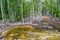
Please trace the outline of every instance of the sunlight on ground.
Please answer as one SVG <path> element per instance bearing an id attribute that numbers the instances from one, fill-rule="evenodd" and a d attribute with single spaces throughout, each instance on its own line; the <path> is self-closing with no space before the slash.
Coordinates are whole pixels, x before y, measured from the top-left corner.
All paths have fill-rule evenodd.
<path id="1" fill-rule="evenodd" d="M 50 17 L 44 16 L 42 16 L 43 19 L 47 19 L 50 20 Z"/>
<path id="2" fill-rule="evenodd" d="M 60 33 L 56 33 L 52 31 L 51 32 L 39 30 L 40 31 L 35 30 L 35 28 L 34 28 L 31 26 L 17 26 L 17 27 L 9 30 L 5 33 L 6 32 L 2 33 L 6 35 L 5 36 L 4 40 L 16 40 L 14 39 L 23 40 L 60 40 L 60 39 L 59 36 L 60 38 Z M 33 30 L 33 29 L 34 29 L 34 30 Z"/>

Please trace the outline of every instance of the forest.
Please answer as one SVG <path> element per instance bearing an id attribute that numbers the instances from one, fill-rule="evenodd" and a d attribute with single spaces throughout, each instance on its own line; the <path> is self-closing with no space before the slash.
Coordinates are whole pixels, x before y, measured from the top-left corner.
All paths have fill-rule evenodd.
<path id="1" fill-rule="evenodd" d="M 60 0 L 0 0 L 0 40 L 60 40 Z"/>
<path id="2" fill-rule="evenodd" d="M 28 17 L 29 17 L 29 15 L 33 13 L 33 9 L 34 11 L 34 13 L 38 13 L 38 11 L 43 15 L 47 13 L 48 14 L 52 16 L 53 17 L 55 17 L 60 18 L 60 0 L 28 0 L 30 1 L 26 0 L 1 0 L 0 3 L 0 19 L 3 20 L 4 19 L 5 20 L 16 21 L 20 21 L 22 18 L 23 15 L 23 18 Z"/>

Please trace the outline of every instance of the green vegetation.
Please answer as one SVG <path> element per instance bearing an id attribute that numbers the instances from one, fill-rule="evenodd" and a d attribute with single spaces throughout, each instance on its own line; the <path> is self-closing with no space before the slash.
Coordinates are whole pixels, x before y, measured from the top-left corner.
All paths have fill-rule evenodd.
<path id="1" fill-rule="evenodd" d="M 45 0 L 42 2 L 42 0 L 40 1 L 40 0 L 30 0 L 30 1 L 26 1 L 26 0 L 1 0 L 2 1 L 2 5 L 3 5 L 3 13 L 4 13 L 4 18 L 10 20 L 10 21 L 20 21 L 20 19 L 22 19 L 22 14 L 23 14 L 23 16 L 25 18 L 25 17 L 29 17 L 29 14 L 31 14 L 34 6 L 34 13 L 37 13 L 38 12 L 38 4 L 41 3 L 42 9 L 41 8 L 39 9 L 40 11 L 42 10 L 42 12 L 43 14 L 47 12 L 49 12 L 49 14 L 51 14 L 52 16 L 55 16 L 57 17 L 60 18 L 60 0 Z M 2 19 L 2 13 L 1 13 L 1 5 L 0 5 L 0 19 Z M 44 12 L 45 11 L 45 12 Z M 52 14 L 53 14 L 53 15 Z"/>
<path id="2" fill-rule="evenodd" d="M 60 28 L 59 28 L 59 24 L 58 23 L 56 23 L 57 21 L 56 20 L 52 20 L 50 19 L 51 16 L 52 18 L 59 18 L 60 19 L 60 0 L 44 0 L 44 1 L 43 0 L 1 0 L 1 2 L 0 2 L 0 22 L 2 22 L 2 27 L 1 28 L 2 28 L 2 31 L 4 29 L 4 32 L 2 32 L 3 37 L 4 36 L 4 40 L 15 40 L 16 39 L 17 40 L 17 39 L 19 40 L 22 39 L 23 40 L 24 39 L 24 40 L 31 40 L 31 38 L 35 38 L 35 40 L 40 40 L 40 39 L 43 40 L 43 38 L 47 37 L 47 36 L 53 36 L 50 38 L 48 37 L 48 38 L 44 39 L 45 40 L 47 39 L 47 40 L 60 40 L 59 36 L 60 37 L 60 34 L 58 30 L 58 33 L 55 32 L 55 28 L 52 30 L 52 29 L 50 29 L 48 30 L 48 28 L 46 28 L 46 29 L 42 28 L 43 26 L 45 26 L 45 23 L 43 23 L 46 20 L 46 22 L 47 24 L 46 25 L 47 25 L 47 27 L 53 26 L 51 28 L 54 27 L 58 28 L 56 30 L 58 29 L 59 30 Z M 8 27 L 6 27 L 7 28 L 9 27 L 10 28 L 9 26 L 13 26 L 14 25 L 14 27 L 16 22 L 18 22 L 17 25 L 19 25 L 23 21 L 23 22 L 26 22 L 28 25 L 27 26 L 23 24 L 22 25 L 24 25 L 24 26 L 21 26 L 21 25 L 20 26 L 16 26 L 14 29 L 13 27 L 10 29 L 6 31 L 5 31 L 5 24 L 4 23 L 6 22 L 6 24 Z M 36 30 L 34 27 L 31 26 L 28 26 L 31 25 L 31 24 L 29 24 L 27 22 L 30 22 L 30 17 L 32 17 L 33 16 L 36 17 L 36 18 L 38 21 L 35 20 L 33 20 L 34 18 L 32 18 L 32 24 L 34 24 L 36 22 L 37 24 L 39 24 L 38 27 L 36 27 L 38 30 Z M 41 18 L 42 19 L 42 18 L 45 18 L 45 20 L 44 19 L 42 23 L 40 22 L 40 16 L 39 16 L 40 14 L 39 13 L 41 13 L 42 14 L 41 17 L 43 17 Z M 13 25 L 9 25 L 9 24 L 7 24 L 7 22 L 15 22 L 14 24 L 12 23 Z M 46 14 L 49 14 L 49 17 L 48 16 L 45 16 Z M 46 29 L 49 31 L 46 31 Z M 26 22 L 26 20 L 28 21 Z M 3 20 L 4 22 L 2 22 Z M 39 22 L 41 23 L 39 24 Z M 48 23 L 50 23 L 48 24 Z M 54 25 L 56 25 L 54 26 Z M 43 29 L 41 30 L 41 29 Z M 37 15 L 37 16 L 36 15 Z M 20 21 L 21 21 L 21 22 Z M 38 22 L 39 21 L 39 22 Z M 49 21 L 50 21 L 50 22 Z M 52 22 L 53 21 L 53 22 Z M 56 22 L 55 21 L 56 21 Z M 20 22 L 20 23 L 19 22 Z M 48 23 L 47 22 L 48 22 Z M 3 24 L 4 24 L 4 25 Z M 41 29 L 40 28 L 41 28 Z M 39 29 L 40 29 L 40 30 Z M 38 39 L 39 38 L 39 39 Z"/>

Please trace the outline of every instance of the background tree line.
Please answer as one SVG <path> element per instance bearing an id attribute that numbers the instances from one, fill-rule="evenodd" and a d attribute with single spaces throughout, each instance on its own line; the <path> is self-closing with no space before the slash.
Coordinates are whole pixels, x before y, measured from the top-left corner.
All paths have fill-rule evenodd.
<path id="1" fill-rule="evenodd" d="M 60 0 L 29 0 L 31 1 L 23 0 L 1 0 L 0 5 L 2 1 L 2 6 L 3 6 L 2 10 L 3 8 L 4 19 L 6 20 L 19 21 L 22 19 L 22 15 L 23 13 L 23 18 L 28 17 L 29 17 L 32 12 L 33 9 L 32 9 L 34 6 L 34 13 L 37 13 L 38 11 L 38 7 L 39 5 L 37 4 L 41 3 L 40 7 L 41 5 L 42 7 L 43 8 L 39 10 L 42 10 L 42 14 L 46 13 L 47 11 L 50 15 L 58 17 L 59 19 L 60 17 Z M 2 19 L 1 4 L 0 6 L 0 19 Z M 44 11 L 45 11 L 45 12 L 44 13 Z"/>

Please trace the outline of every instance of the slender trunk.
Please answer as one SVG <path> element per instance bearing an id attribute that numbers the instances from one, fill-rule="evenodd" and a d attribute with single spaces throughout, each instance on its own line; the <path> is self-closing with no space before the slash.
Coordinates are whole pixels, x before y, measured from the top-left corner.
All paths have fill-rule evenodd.
<path id="1" fill-rule="evenodd" d="M 9 0 L 7 0 L 7 4 L 8 8 L 7 7 L 8 11 L 8 19 L 10 22 L 9 18 L 10 20 L 10 13 L 9 9 L 10 11 L 9 6 Z"/>
<path id="2" fill-rule="evenodd" d="M 2 22 L 4 22 L 4 16 L 3 9 L 3 5 L 2 0 L 1 1 L 1 8 L 2 18 Z"/>
<path id="3" fill-rule="evenodd" d="M 24 18 L 23 15 L 24 17 L 23 10 L 23 3 L 21 3 L 21 8 L 22 18 L 22 22 L 24 25 Z"/>

